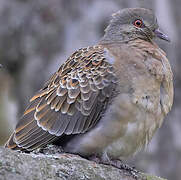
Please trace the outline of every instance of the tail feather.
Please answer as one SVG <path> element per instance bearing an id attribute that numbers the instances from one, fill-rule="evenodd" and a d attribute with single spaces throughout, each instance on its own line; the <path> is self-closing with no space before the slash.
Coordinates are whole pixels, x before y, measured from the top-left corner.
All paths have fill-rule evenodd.
<path id="1" fill-rule="evenodd" d="M 18 146 L 15 142 L 14 139 L 14 132 L 10 137 L 9 139 L 4 146 L 6 148 L 8 148 L 14 150 L 21 150 L 22 152 L 23 148 L 19 147 Z"/>

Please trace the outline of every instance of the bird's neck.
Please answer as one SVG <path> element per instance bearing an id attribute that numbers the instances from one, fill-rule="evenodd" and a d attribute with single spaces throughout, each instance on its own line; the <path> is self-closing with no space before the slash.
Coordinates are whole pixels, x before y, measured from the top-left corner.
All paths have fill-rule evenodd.
<path id="1" fill-rule="evenodd" d="M 140 35 L 136 35 L 136 37 L 134 33 L 131 33 L 123 31 L 116 31 L 111 29 L 107 29 L 105 32 L 104 36 L 102 38 L 99 42 L 99 44 L 105 44 L 120 43 L 126 43 L 133 40 L 140 39 L 144 40 L 145 41 L 152 42 L 152 41 L 149 37 L 141 35 L 140 33 Z"/>
<path id="2" fill-rule="evenodd" d="M 122 38 L 117 38 L 119 37 L 115 38 L 111 38 L 104 36 L 99 42 L 98 44 L 103 44 L 101 45 L 108 44 L 120 44 L 124 43 L 128 44 L 126 43 L 137 40 L 146 41 L 147 43 L 156 44 L 150 39 L 144 39 L 137 37 L 123 37 L 122 35 Z"/>
<path id="3" fill-rule="evenodd" d="M 130 41 L 130 39 L 122 34 L 111 34 L 111 35 L 108 33 L 106 33 L 101 39 L 99 42 L 99 44 L 103 44 L 118 43 L 122 43 L 125 42 L 123 43 Z"/>

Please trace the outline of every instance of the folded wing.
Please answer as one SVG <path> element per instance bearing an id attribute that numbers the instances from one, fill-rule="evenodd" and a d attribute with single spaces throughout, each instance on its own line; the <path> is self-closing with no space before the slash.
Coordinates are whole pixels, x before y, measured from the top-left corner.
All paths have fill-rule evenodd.
<path id="1" fill-rule="evenodd" d="M 105 53 L 103 48 L 99 46 L 80 49 L 70 56 L 67 60 L 43 87 L 30 101 L 30 105 L 25 111 L 23 116 L 18 123 L 14 132 L 6 144 L 6 147 L 13 149 L 20 149 L 33 150 L 39 147 L 41 147 L 56 140 L 64 134 L 66 135 L 83 133 L 89 130 L 96 125 L 96 124 L 100 119 L 102 115 L 114 96 L 116 89 L 117 79 L 113 67 L 106 59 L 104 53 Z"/>

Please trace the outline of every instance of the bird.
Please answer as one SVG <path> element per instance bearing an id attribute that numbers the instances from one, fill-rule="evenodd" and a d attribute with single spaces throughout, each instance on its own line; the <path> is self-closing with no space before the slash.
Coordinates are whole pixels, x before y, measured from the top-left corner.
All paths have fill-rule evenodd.
<path id="1" fill-rule="evenodd" d="M 23 115 L 18 122 L 14 131 L 4 146 L 13 150 L 31 151 L 44 147 L 48 144 L 55 144 L 62 147 L 65 152 L 79 155 L 83 157 L 98 157 L 106 162 L 113 160 L 125 158 L 133 155 L 146 147 L 155 133 L 161 126 L 165 117 L 172 108 L 174 91 L 173 88 L 173 75 L 170 64 L 165 52 L 155 43 L 156 38 L 170 42 L 169 37 L 162 32 L 159 28 L 156 16 L 152 10 L 143 8 L 125 8 L 113 14 L 103 36 L 96 45 L 78 49 L 71 55 L 67 59 L 34 96 L 30 99 L 30 103 Z"/>

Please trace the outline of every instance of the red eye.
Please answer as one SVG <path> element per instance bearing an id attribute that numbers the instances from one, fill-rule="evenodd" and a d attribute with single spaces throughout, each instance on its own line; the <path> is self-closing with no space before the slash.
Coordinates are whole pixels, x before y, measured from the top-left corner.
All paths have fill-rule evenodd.
<path id="1" fill-rule="evenodd" d="M 140 28 L 140 26 L 141 28 L 143 24 L 142 20 L 138 19 L 134 21 L 134 24 L 135 26 Z"/>

